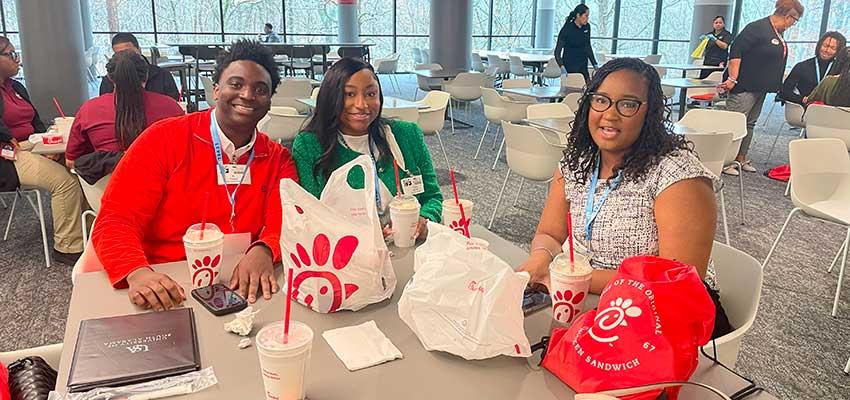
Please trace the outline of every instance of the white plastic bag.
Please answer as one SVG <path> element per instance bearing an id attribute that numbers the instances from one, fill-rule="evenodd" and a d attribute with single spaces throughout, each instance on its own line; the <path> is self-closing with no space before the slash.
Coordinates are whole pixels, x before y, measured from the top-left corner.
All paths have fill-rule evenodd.
<path id="1" fill-rule="evenodd" d="M 524 289 L 530 277 L 526 272 L 517 273 L 506 263 L 487 250 L 481 250 L 479 244 L 442 225 L 428 222 L 429 235 L 426 242 L 414 251 L 414 275 L 405 287 L 398 304 L 399 316 L 419 338 L 426 350 L 438 350 L 454 354 L 469 360 L 484 359 L 502 355 L 528 358 L 531 354 L 530 346 L 524 330 L 524 317 L 521 305 Z"/>
<path id="2" fill-rule="evenodd" d="M 379 302 L 392 296 L 397 282 L 388 254 L 375 204 L 375 184 L 373 163 L 369 157 L 361 156 L 339 168 L 331 174 L 319 201 L 292 180 L 282 180 L 280 186 L 283 219 L 281 237 L 282 260 L 287 270 L 293 267 L 293 293 L 297 301 L 317 312 L 328 313 L 346 309 L 355 311 L 373 303 Z M 362 168 L 365 176 L 363 189 L 354 189 L 347 182 L 348 172 L 357 167 Z"/>

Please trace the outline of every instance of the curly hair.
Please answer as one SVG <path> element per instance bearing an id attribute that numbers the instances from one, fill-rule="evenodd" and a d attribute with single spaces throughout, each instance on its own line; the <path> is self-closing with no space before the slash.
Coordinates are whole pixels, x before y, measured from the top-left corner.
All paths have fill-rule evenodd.
<path id="1" fill-rule="evenodd" d="M 267 47 L 256 41 L 244 39 L 240 39 L 232 43 L 229 49 L 221 52 L 217 58 L 214 72 L 212 78 L 213 82 L 218 83 L 223 71 L 233 62 L 243 60 L 253 61 L 261 66 L 269 73 L 271 80 L 271 93 L 274 94 L 281 80 L 277 65 L 276 65 L 273 52 Z"/>
<path id="2" fill-rule="evenodd" d="M 622 173 L 624 179 L 639 181 L 643 179 L 649 170 L 660 162 L 662 158 L 670 153 L 680 150 L 692 151 L 692 147 L 682 135 L 673 134 L 670 119 L 670 108 L 666 106 L 659 75 L 653 67 L 636 58 L 617 58 L 606 63 L 598 70 L 586 88 L 571 130 L 567 136 L 568 147 L 564 152 L 563 166 L 569 169 L 579 183 L 584 184 L 594 169 L 596 157 L 599 150 L 589 131 L 588 118 L 590 107 L 589 94 L 594 93 L 611 73 L 621 70 L 629 70 L 641 75 L 648 88 L 647 111 L 640 135 L 626 154 L 622 164 L 615 167 L 614 173 Z"/>

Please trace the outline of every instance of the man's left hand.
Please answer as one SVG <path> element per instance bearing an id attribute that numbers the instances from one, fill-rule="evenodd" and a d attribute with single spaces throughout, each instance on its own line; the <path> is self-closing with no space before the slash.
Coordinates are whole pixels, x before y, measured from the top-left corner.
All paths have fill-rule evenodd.
<path id="1" fill-rule="evenodd" d="M 241 259 L 233 272 L 230 282 L 230 288 L 236 291 L 250 303 L 254 303 L 256 300 L 257 291 L 262 288 L 263 299 L 270 300 L 273 293 L 276 293 L 279 289 L 274 273 L 272 251 L 264 245 L 260 244 L 251 248 Z"/>

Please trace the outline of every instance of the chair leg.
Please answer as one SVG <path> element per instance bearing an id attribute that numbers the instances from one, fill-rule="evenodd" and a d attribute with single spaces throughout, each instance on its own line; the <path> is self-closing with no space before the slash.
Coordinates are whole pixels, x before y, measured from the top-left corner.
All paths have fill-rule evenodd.
<path id="1" fill-rule="evenodd" d="M 838 259 L 841 255 L 844 249 L 844 248 L 847 244 L 846 240 L 845 242 L 843 242 L 841 246 L 837 252 L 830 266 L 827 271 L 828 275 L 832 270 L 837 262 Z"/>
<path id="2" fill-rule="evenodd" d="M 497 164 L 500 158 L 501 154 L 502 151 L 505 144 L 505 139 L 503 138 L 500 145 L 493 163 L 491 170 L 495 170 Z"/>
<path id="3" fill-rule="evenodd" d="M 496 135 L 493 142 L 492 147 L 491 149 L 494 150 L 496 149 L 496 146 L 498 142 L 499 136 L 499 134 L 502 128 L 500 124 L 496 131 Z"/>
<path id="4" fill-rule="evenodd" d="M 413 97 L 413 101 L 416 101 L 418 94 L 418 85 L 415 89 L 414 95 Z"/>
<path id="5" fill-rule="evenodd" d="M 16 206 L 17 200 L 20 195 L 20 193 L 16 191 L 14 196 L 13 201 L 4 235 L 3 240 L 6 241 L 7 239 L 14 213 Z"/>
<path id="6" fill-rule="evenodd" d="M 762 265 L 762 269 L 764 269 L 768 263 L 770 258 L 771 257 L 779 242 L 793 215 L 802 210 L 799 208 L 794 208 L 789 214 L 780 231 L 776 239 L 769 252 Z"/>
<path id="7" fill-rule="evenodd" d="M 848 248 L 849 246 L 844 246 L 844 250 L 842 260 L 842 264 L 839 270 L 839 274 L 835 296 L 831 315 L 834 319 L 837 315 L 838 302 L 840 295 L 841 289 L 843 281 L 843 277 L 847 259 Z M 850 228 L 848 228 L 846 237 L 844 242 L 850 240 Z"/>
<path id="8" fill-rule="evenodd" d="M 490 125 L 490 121 L 487 121 L 486 125 L 485 123 L 485 128 L 482 134 L 478 147 L 474 156 L 473 159 L 477 159 L 484 141 Z"/>
<path id="9" fill-rule="evenodd" d="M 848 361 L 846 365 L 845 364 L 844 373 L 846 375 L 850 374 L 850 359 L 848 359 Z"/>
<path id="10" fill-rule="evenodd" d="M 720 195 L 721 214 L 726 244 L 731 246 L 729 232 L 728 227 L 726 210 L 725 203 L 725 197 L 721 188 Z"/>
<path id="11" fill-rule="evenodd" d="M 442 140 L 441 137 L 441 132 L 437 131 L 436 135 L 446 162 L 447 167 L 450 171 L 451 169 L 451 164 L 447 155 L 447 153 Z"/>
<path id="12" fill-rule="evenodd" d="M 745 212 L 744 191 L 744 185 L 742 164 L 736 160 L 735 163 L 737 166 L 739 174 L 738 173 L 739 182 L 741 213 L 741 226 L 746 224 Z"/>
<path id="13" fill-rule="evenodd" d="M 511 171 L 509 167 L 503 182 L 503 185 L 498 196 L 496 204 L 493 211 L 487 228 L 491 230 L 495 217 L 497 211 L 505 189 L 508 181 Z"/>
<path id="14" fill-rule="evenodd" d="M 774 101 L 771 106 L 769 112 L 762 125 L 764 127 L 766 126 L 769 121 L 773 111 L 776 105 L 776 101 Z"/>
<path id="15" fill-rule="evenodd" d="M 43 208 L 42 203 L 41 192 L 37 190 L 35 191 L 38 208 L 38 215 L 41 229 L 43 244 L 46 267 L 50 269 L 50 262 L 48 244 Z"/>
<path id="16" fill-rule="evenodd" d="M 521 177 L 520 185 L 518 190 L 517 191 L 513 205 L 515 208 L 517 204 L 519 196 L 522 191 L 524 183 L 524 177 Z"/>
<path id="17" fill-rule="evenodd" d="M 455 133 L 455 129 L 453 111 L 453 107 L 451 99 L 450 98 L 449 104 L 450 122 L 452 131 L 452 135 L 456 134 Z"/>
<path id="18" fill-rule="evenodd" d="M 791 183 L 791 179 L 789 176 L 789 179 L 786 185 L 786 190 L 785 188 L 784 196 L 786 196 L 787 197 L 790 193 Z"/>
<path id="19" fill-rule="evenodd" d="M 0 199 L 0 203 L 4 209 L 8 208 L 7 204 L 3 198 L 1 196 Z"/>
<path id="20" fill-rule="evenodd" d="M 784 121 L 779 130 L 777 130 L 775 137 L 768 155 L 765 161 L 765 163 L 769 162 L 770 160 L 776 144 L 780 135 L 780 133 L 785 125 Z"/>

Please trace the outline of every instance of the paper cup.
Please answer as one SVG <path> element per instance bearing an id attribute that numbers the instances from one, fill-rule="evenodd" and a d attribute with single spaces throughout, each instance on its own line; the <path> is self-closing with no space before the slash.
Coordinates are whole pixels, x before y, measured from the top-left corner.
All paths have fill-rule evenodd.
<path id="1" fill-rule="evenodd" d="M 471 200 L 461 199 L 459 201 L 463 206 L 466 219 L 464 222 L 461 217 L 460 208 L 454 199 L 445 199 L 442 204 L 442 223 L 454 230 L 462 234 L 468 232 L 470 223 L 473 216 L 473 208 L 474 204 Z"/>
<path id="2" fill-rule="evenodd" d="M 71 127 L 74 121 L 74 117 L 56 117 L 54 120 L 54 124 L 58 132 L 67 138 L 70 132 Z"/>
<path id="3" fill-rule="evenodd" d="M 420 206 L 417 199 L 413 196 L 407 195 L 404 195 L 394 198 L 389 205 L 390 211 L 390 218 L 392 223 L 393 237 L 394 243 L 396 247 L 404 248 L 413 246 L 415 242 L 415 238 L 416 228 L 419 217 Z"/>
<path id="4" fill-rule="evenodd" d="M 589 290 L 593 270 L 587 257 L 578 253 L 574 254 L 574 271 L 570 270 L 569 254 L 561 253 L 550 263 L 550 294 L 552 298 L 553 312 L 553 319 L 562 324 L 571 324 L 583 310 L 583 305 Z"/>
<path id="5" fill-rule="evenodd" d="M 218 282 L 220 274 L 223 249 L 224 235 L 216 225 L 211 223 L 206 223 L 203 235 L 203 239 L 201 239 L 201 224 L 194 224 L 188 228 L 183 238 L 188 267 L 193 289 L 208 286 Z"/>
<path id="6" fill-rule="evenodd" d="M 305 324 L 297 321 L 290 321 L 290 330 L 287 343 L 284 343 L 284 321 L 279 321 L 263 327 L 257 334 L 255 339 L 259 357 L 259 362 L 267 400 L 300 400 L 305 399 L 305 379 L 310 360 L 313 335 L 312 329 Z"/>

